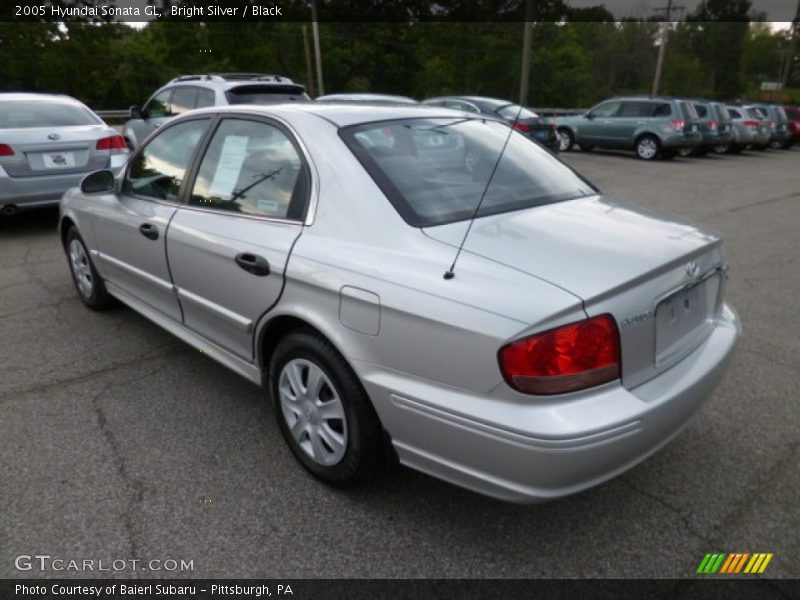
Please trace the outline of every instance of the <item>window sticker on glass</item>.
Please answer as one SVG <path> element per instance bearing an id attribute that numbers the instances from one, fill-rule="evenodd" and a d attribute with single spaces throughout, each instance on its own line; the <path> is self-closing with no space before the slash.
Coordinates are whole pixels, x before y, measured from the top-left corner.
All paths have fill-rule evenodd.
<path id="1" fill-rule="evenodd" d="M 208 191 L 209 195 L 229 199 L 233 194 L 245 159 L 249 136 L 230 135 L 225 138 L 219 161 L 211 184 Z"/>

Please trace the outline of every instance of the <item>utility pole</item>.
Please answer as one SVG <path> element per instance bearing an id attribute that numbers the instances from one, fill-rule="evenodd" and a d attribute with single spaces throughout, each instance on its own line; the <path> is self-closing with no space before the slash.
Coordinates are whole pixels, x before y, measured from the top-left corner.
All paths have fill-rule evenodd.
<path id="1" fill-rule="evenodd" d="M 314 43 L 317 77 L 317 91 L 319 96 L 324 95 L 324 88 L 322 72 L 321 56 L 319 34 L 316 5 L 316 0 L 311 0 L 312 28 Z"/>
<path id="2" fill-rule="evenodd" d="M 317 96 L 314 91 L 314 83 L 311 54 L 308 37 L 307 25 L 303 24 L 302 27 L 302 34 L 304 46 L 308 86 L 309 94 L 313 97 Z"/>
<path id="3" fill-rule="evenodd" d="M 782 63 L 781 78 L 781 92 L 785 90 L 794 60 L 797 47 L 797 41 L 800 36 L 800 0 L 798 0 L 798 4 L 796 14 L 792 25 L 786 56 L 785 63 Z"/>
<path id="4" fill-rule="evenodd" d="M 533 7 L 533 0 L 526 0 L 524 28 L 522 58 L 520 93 L 519 104 L 523 106 L 527 103 L 528 93 L 529 93 L 530 71 L 531 54 L 532 32 L 533 25 L 532 21 Z"/>
<path id="5" fill-rule="evenodd" d="M 673 0 L 668 0 L 667 6 L 653 9 L 656 11 L 665 11 L 665 20 L 660 29 L 660 42 L 655 74 L 651 95 L 654 96 L 658 95 L 664 60 L 671 21 L 672 11 L 681 11 L 685 10 L 685 6 L 673 6 Z"/>

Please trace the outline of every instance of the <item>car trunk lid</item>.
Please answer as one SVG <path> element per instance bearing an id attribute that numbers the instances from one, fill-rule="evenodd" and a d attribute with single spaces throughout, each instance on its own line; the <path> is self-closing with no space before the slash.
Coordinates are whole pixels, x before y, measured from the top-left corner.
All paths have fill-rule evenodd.
<path id="1" fill-rule="evenodd" d="M 10 177 L 23 177 L 64 174 L 68 173 L 98 170 L 108 166 L 109 151 L 96 151 L 97 140 L 116 134 L 103 124 L 70 127 L 52 127 L 9 129 L 2 130 L 0 141 L 10 146 L 14 154 L 0 158 L 0 164 Z"/>
<path id="2" fill-rule="evenodd" d="M 622 342 L 623 384 L 634 387 L 670 367 L 696 347 L 710 332 L 721 301 L 723 282 L 721 246 L 719 238 L 686 221 L 598 196 L 594 196 L 481 218 L 474 223 L 463 250 L 504 264 L 549 282 L 581 298 L 588 316 L 611 313 L 617 321 Z M 461 242 L 467 223 L 460 222 L 424 229 L 428 236 L 455 247 Z"/>

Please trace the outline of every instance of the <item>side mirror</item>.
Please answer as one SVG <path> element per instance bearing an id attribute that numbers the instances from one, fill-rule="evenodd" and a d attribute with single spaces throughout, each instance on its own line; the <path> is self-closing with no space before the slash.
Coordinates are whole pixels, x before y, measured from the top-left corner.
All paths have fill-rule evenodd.
<path id="1" fill-rule="evenodd" d="M 142 109 L 138 106 L 132 104 L 129 109 L 131 119 L 140 119 L 145 118 Z"/>
<path id="2" fill-rule="evenodd" d="M 116 185 L 114 174 L 109 170 L 100 170 L 87 175 L 81 180 L 80 188 L 83 193 L 92 195 L 96 194 L 111 193 L 115 191 Z"/>
<path id="3" fill-rule="evenodd" d="M 595 117 L 596 116 L 592 113 L 590 112 L 585 114 L 585 118 L 589 120 L 593 120 Z"/>

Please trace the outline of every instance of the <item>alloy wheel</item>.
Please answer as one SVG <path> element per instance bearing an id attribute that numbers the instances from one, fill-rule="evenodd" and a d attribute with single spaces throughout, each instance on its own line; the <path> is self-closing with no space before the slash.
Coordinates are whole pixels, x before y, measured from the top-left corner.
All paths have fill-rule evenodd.
<path id="1" fill-rule="evenodd" d="M 641 139 L 637 146 L 637 153 L 639 157 L 646 160 L 650 160 L 654 158 L 658 151 L 657 143 L 650 137 Z"/>
<path id="2" fill-rule="evenodd" d="M 79 291 L 83 297 L 88 299 L 92 296 L 94 285 L 91 266 L 87 254 L 83 245 L 78 239 L 74 239 L 70 242 L 69 249 L 70 264 Z"/>

